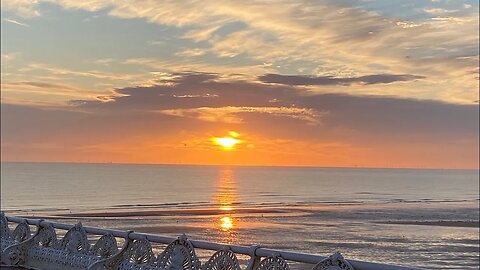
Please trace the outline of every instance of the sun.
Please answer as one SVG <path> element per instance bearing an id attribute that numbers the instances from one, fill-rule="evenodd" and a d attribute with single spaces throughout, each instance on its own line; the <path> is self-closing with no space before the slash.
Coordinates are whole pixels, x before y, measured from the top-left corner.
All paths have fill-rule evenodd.
<path id="1" fill-rule="evenodd" d="M 221 138 L 216 138 L 214 139 L 215 143 L 225 148 L 231 148 L 235 145 L 239 143 L 239 140 L 238 140 L 234 138 L 228 137 L 225 137 Z"/>
<path id="2" fill-rule="evenodd" d="M 230 131 L 229 134 L 231 136 L 221 137 L 216 137 L 212 138 L 213 142 L 217 145 L 221 146 L 223 149 L 228 150 L 233 149 L 235 145 L 236 145 L 242 142 L 241 140 L 237 139 L 236 138 L 240 136 L 239 133 L 232 131 Z"/>

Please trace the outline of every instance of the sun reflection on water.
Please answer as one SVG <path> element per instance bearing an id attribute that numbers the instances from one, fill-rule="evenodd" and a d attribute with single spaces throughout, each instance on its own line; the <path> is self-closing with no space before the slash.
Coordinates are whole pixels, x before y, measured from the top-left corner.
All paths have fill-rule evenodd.
<path id="1" fill-rule="evenodd" d="M 231 206 L 227 205 L 223 205 L 219 207 L 219 210 L 227 211 L 231 211 L 235 209 Z"/>
<path id="2" fill-rule="evenodd" d="M 224 237 L 224 242 L 230 243 L 234 241 L 234 235 L 233 233 L 236 226 L 236 222 L 232 212 L 236 211 L 234 206 L 237 200 L 237 192 L 236 183 L 233 170 L 230 168 L 224 168 L 220 170 L 218 181 L 218 184 L 215 196 L 215 201 L 218 206 L 218 210 L 221 210 L 223 213 L 219 218 L 217 225 L 219 229 L 223 232 L 227 233 Z"/>
<path id="3" fill-rule="evenodd" d="M 220 224 L 222 231 L 223 231 L 227 232 L 233 228 L 234 224 L 233 225 L 233 220 L 232 218 L 228 216 L 225 216 L 220 219 L 221 221 L 221 226 Z"/>

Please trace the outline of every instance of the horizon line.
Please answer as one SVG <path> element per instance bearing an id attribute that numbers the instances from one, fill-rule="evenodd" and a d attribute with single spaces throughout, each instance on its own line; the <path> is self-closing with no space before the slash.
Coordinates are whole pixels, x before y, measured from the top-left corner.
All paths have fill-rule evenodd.
<path id="1" fill-rule="evenodd" d="M 229 166 L 234 167 L 274 167 L 297 168 L 312 168 L 335 169 L 392 169 L 415 170 L 462 170 L 479 171 L 480 168 L 448 168 L 426 167 L 385 167 L 355 166 L 332 166 L 310 165 L 267 165 L 245 164 L 202 164 L 180 163 L 146 163 L 124 162 L 96 162 L 74 161 L 18 161 L 0 160 L 0 164 L 3 163 L 35 163 L 42 164 L 40 163 L 55 164 L 71 164 L 114 165 L 152 165 L 175 166 L 193 166 L 216 167 L 222 166 L 227 167 Z"/>

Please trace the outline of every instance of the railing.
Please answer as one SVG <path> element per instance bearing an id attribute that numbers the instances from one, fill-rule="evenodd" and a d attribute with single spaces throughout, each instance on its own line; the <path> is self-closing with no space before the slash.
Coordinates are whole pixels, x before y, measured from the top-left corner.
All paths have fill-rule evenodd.
<path id="1" fill-rule="evenodd" d="M 422 270 L 417 268 L 352 260 L 345 260 L 339 252 L 327 257 L 309 254 L 263 248 L 252 246 L 227 245 L 211 242 L 187 239 L 185 235 L 178 238 L 167 237 L 149 234 L 104 229 L 92 227 L 84 227 L 80 224 L 73 225 L 42 220 L 7 216 L 1 213 L 1 262 L 5 265 L 21 266 L 26 268 L 45 269 L 144 269 L 153 270 L 157 269 L 224 270 L 242 270 L 236 256 L 242 254 L 250 257 L 245 270 L 264 270 L 268 269 L 283 270 L 289 269 L 287 261 L 315 264 L 312 270 Z M 195 249 L 217 251 L 203 265 L 195 253 Z M 165 250 L 156 257 L 153 253 L 151 243 L 169 244 Z M 89 243 L 87 235 L 103 236 L 91 247 Z M 67 231 L 62 239 L 58 241 L 55 229 Z M 8 222 L 13 222 L 18 224 L 13 232 L 9 229 Z M 116 238 L 124 238 L 123 247 L 119 248 Z M 33 225 L 38 228 L 35 233 L 31 235 L 29 225 Z"/>

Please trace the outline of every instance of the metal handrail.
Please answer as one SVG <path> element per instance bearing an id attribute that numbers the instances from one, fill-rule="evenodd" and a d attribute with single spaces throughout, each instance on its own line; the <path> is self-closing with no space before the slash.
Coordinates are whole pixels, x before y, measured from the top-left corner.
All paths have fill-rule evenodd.
<path id="1" fill-rule="evenodd" d="M 229 245 L 199 240 L 190 240 L 194 247 L 199 249 L 219 251 L 228 247 L 233 253 L 247 255 L 253 257 L 267 257 L 275 254 L 279 255 L 285 260 L 303 263 L 315 264 L 328 257 L 317 255 L 287 251 L 271 249 L 254 246 Z M 169 244 L 177 238 L 144 233 L 132 232 L 91 227 L 84 226 L 85 231 L 89 234 L 96 235 L 102 235 L 111 234 L 116 237 L 134 240 L 146 239 L 151 242 L 165 244 Z M 369 262 L 354 260 L 346 260 L 357 270 L 427 270 L 422 268 L 411 267 L 387 264 Z M 30 225 L 43 226 L 50 225 L 57 229 L 68 230 L 75 226 L 74 225 L 56 222 L 47 221 L 41 219 L 23 218 L 5 215 L 8 221 L 16 223 L 25 223 Z"/>

